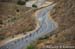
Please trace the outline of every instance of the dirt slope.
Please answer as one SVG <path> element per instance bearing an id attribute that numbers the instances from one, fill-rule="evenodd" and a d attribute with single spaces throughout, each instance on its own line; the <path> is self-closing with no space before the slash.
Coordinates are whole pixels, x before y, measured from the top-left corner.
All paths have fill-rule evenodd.
<path id="1" fill-rule="evenodd" d="M 1 28 L 0 29 L 0 37 L 3 38 L 9 37 L 15 35 L 24 33 L 25 35 L 26 32 L 34 30 L 36 26 L 36 22 L 34 21 L 36 21 L 34 16 L 32 16 L 34 12 L 30 12 L 26 14 L 24 13 L 27 11 L 31 9 L 32 8 L 28 8 L 23 5 L 18 5 L 8 2 L 10 3 L 6 2 L 2 3 L 4 2 L 1 3 L 0 1 L 0 19 L 2 23 L 0 23 Z"/>
<path id="2" fill-rule="evenodd" d="M 38 43 L 37 46 L 39 49 L 44 46 L 45 47 L 47 45 L 62 45 L 60 44 L 65 45 L 75 45 L 75 0 L 47 0 L 50 1 L 54 1 L 56 4 L 57 2 L 57 4 L 52 11 L 51 10 L 50 17 L 51 17 L 58 23 L 59 27 L 54 33 L 56 33 L 46 39 L 40 40 L 36 43 Z"/>

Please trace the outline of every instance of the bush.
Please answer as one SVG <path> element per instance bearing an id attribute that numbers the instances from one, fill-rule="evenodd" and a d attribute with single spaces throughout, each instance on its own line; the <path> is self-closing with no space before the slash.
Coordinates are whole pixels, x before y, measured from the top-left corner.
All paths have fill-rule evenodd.
<path id="1" fill-rule="evenodd" d="M 30 0 L 25 0 L 26 2 Z"/>
<path id="2" fill-rule="evenodd" d="M 32 7 L 37 8 L 37 5 L 33 4 Z"/>
<path id="3" fill-rule="evenodd" d="M 5 38 L 5 37 L 1 35 L 0 36 L 0 40 L 6 39 Z"/>
<path id="4" fill-rule="evenodd" d="M 23 5 L 27 2 L 19 0 L 17 3 L 19 5 Z"/>
<path id="5" fill-rule="evenodd" d="M 47 36 L 43 36 L 45 37 L 39 38 L 39 40 L 48 39 L 50 37 Z"/>
<path id="6" fill-rule="evenodd" d="M 0 24 L 3 24 L 2 20 L 0 20 Z"/>
<path id="7" fill-rule="evenodd" d="M 30 45 L 25 49 L 35 49 L 35 46 L 34 45 Z"/>

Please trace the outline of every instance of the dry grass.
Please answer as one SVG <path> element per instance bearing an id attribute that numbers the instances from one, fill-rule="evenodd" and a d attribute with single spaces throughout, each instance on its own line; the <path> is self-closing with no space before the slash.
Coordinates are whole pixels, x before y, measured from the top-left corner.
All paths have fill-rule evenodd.
<path id="1" fill-rule="evenodd" d="M 0 17 L 1 19 L 0 20 L 4 21 L 3 22 L 2 26 L 3 30 L 0 30 L 0 36 L 10 37 L 11 36 L 20 34 L 24 33 L 24 34 L 29 31 L 33 31 L 31 30 L 35 29 L 36 24 L 35 20 L 36 21 L 34 16 L 31 15 L 35 12 L 30 12 L 26 14 L 24 13 L 27 11 L 31 9 L 32 8 L 28 8 L 26 7 L 21 5 L 17 5 L 12 3 L 4 3 L 6 2 L 2 3 L 0 1 Z M 14 18 L 14 19 L 8 21 L 8 18 L 11 18 L 9 19 Z"/>
<path id="2" fill-rule="evenodd" d="M 59 28 L 57 29 L 57 31 L 55 31 L 56 34 L 54 34 L 47 39 L 45 42 L 43 42 L 43 44 L 45 47 L 46 45 L 61 45 L 62 43 L 63 45 L 75 45 L 75 0 L 49 0 L 49 1 L 53 1 L 57 3 L 57 5 L 54 8 L 50 14 L 52 18 L 58 23 L 59 26 Z M 41 46 L 41 41 L 40 44 L 37 44 L 38 48 L 39 49 L 44 46 Z M 39 47 L 38 45 L 40 45 Z M 44 40 L 43 40 L 44 41 Z"/>

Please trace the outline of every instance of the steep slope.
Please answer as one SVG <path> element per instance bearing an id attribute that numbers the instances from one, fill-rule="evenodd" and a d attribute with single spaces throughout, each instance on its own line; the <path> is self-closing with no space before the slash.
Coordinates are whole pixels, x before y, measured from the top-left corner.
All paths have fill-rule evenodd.
<path id="1" fill-rule="evenodd" d="M 42 40 L 42 39 L 37 42 L 37 45 L 38 49 L 41 49 L 39 48 L 44 47 L 48 45 L 62 45 L 60 44 L 65 45 L 75 45 L 75 41 L 74 43 L 75 39 L 75 35 L 74 37 L 75 33 L 75 0 L 47 0 L 50 1 L 54 1 L 54 3 L 57 3 L 55 7 L 53 9 L 50 14 L 50 18 L 51 17 L 58 23 L 59 27 L 56 31 L 54 31 L 55 34 L 49 36 L 51 37 L 47 37 L 47 38 Z"/>

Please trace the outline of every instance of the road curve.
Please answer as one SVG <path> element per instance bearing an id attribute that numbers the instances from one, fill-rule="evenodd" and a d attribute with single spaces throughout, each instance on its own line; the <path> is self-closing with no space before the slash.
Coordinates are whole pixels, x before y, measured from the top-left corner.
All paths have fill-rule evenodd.
<path id="1" fill-rule="evenodd" d="M 41 9 L 37 11 L 36 11 L 35 15 L 37 19 L 39 22 L 40 27 L 36 30 L 35 31 L 25 35 L 22 37 L 16 40 L 9 42 L 6 44 L 0 47 L 0 49 L 21 49 L 25 48 L 31 43 L 35 41 L 41 37 L 45 35 L 49 34 L 53 31 L 58 27 L 57 23 L 56 22 L 55 23 L 53 19 L 48 17 L 49 15 L 50 10 L 52 9 L 54 5 L 50 5 L 52 6 L 49 6 L 45 8 Z"/>

